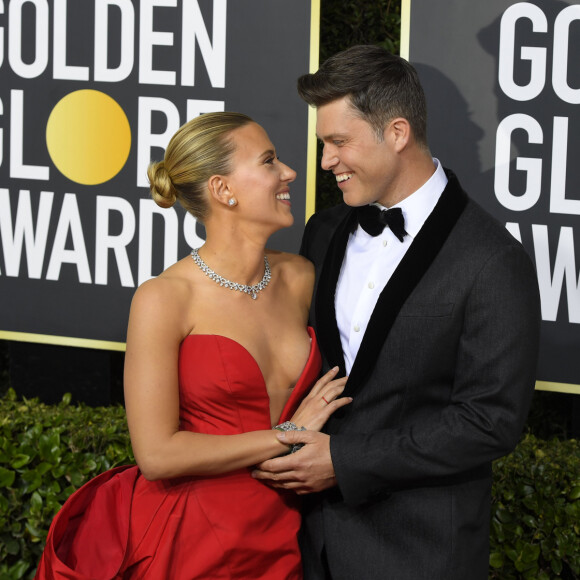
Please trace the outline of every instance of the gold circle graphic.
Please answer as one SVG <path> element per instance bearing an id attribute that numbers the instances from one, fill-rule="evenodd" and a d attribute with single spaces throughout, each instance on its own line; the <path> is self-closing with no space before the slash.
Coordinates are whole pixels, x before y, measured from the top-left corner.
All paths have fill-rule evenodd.
<path id="1" fill-rule="evenodd" d="M 99 91 L 87 89 L 69 93 L 56 104 L 49 117 L 46 130 L 46 140 L 49 154 L 54 164 L 62 174 L 72 181 L 85 185 L 97 185 L 112 179 L 124 166 L 129 155 L 131 144 L 131 133 L 128 120 L 123 110 L 116 101 L 106 94 Z"/>

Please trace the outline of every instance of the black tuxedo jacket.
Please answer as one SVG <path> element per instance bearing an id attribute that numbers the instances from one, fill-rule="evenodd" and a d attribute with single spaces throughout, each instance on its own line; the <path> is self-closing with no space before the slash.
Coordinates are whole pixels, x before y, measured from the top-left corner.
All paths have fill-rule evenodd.
<path id="1" fill-rule="evenodd" d="M 338 486 L 306 498 L 302 542 L 306 580 L 325 578 L 323 560 L 327 560 L 332 579 L 445 580 L 485 580 L 488 572 L 491 476 L 491 461 L 511 451 L 519 439 L 534 389 L 540 318 L 539 295 L 534 267 L 522 246 L 499 223 L 468 198 L 450 171 L 448 186 L 378 299 L 343 394 L 354 398 L 353 403 L 333 415 L 326 425 Z M 326 369 L 336 365 L 345 368 L 335 314 L 334 295 L 348 237 L 356 219 L 354 209 L 341 205 L 313 216 L 306 226 L 301 252 L 315 264 L 317 274 L 311 321 L 316 330 Z"/>

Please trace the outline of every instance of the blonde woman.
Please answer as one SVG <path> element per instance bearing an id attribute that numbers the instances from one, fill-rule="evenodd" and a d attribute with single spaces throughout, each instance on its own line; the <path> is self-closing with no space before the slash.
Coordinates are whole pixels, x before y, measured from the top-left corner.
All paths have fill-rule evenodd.
<path id="1" fill-rule="evenodd" d="M 332 370 L 316 383 L 322 363 L 313 331 L 306 326 L 315 276 L 311 263 L 301 257 L 264 248 L 271 234 L 292 224 L 290 185 L 297 174 L 280 160 L 264 129 L 245 115 L 234 113 L 209 113 L 187 123 L 172 137 L 163 161 L 151 164 L 148 172 L 153 197 L 160 206 L 169 207 L 178 201 L 206 226 L 206 243 L 137 290 L 131 306 L 125 365 L 125 397 L 128 423 L 137 466 L 118 468 L 95 478 L 72 496 L 53 521 L 37 579 L 103 578 L 202 579 L 301 579 L 302 572 L 297 540 L 300 518 L 296 494 L 269 488 L 251 476 L 252 465 L 294 451 L 278 439 L 277 432 L 289 429 L 319 430 L 334 411 L 351 401 L 340 397 L 346 379 L 333 380 L 337 370 Z"/>

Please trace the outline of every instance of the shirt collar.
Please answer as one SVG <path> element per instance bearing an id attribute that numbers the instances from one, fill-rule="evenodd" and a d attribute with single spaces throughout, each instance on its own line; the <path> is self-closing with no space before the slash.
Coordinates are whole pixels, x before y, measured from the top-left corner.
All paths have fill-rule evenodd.
<path id="1" fill-rule="evenodd" d="M 400 202 L 392 207 L 400 207 L 403 212 L 405 220 L 405 230 L 413 239 L 417 235 L 427 218 L 433 210 L 446 186 L 448 181 L 442 166 L 438 159 L 432 158 L 436 168 L 434 172 L 428 180 L 417 190 Z M 374 203 L 381 209 L 388 209 L 378 203 Z"/>

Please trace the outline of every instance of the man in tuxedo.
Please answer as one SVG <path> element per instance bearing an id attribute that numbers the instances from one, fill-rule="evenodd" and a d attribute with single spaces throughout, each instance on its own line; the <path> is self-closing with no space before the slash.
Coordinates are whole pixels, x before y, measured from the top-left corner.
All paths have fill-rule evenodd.
<path id="1" fill-rule="evenodd" d="M 331 416 L 324 433 L 297 430 L 278 434 L 287 444 L 305 443 L 298 452 L 262 463 L 253 474 L 271 485 L 304 494 L 303 552 L 305 579 L 476 580 L 488 578 L 491 461 L 511 451 L 519 440 L 534 389 L 540 317 L 538 287 L 534 268 L 522 245 L 464 193 L 455 175 L 432 157 L 427 144 L 425 98 L 415 70 L 408 62 L 376 46 L 357 46 L 329 58 L 316 73 L 299 78 L 300 97 L 317 109 L 317 134 L 323 145 L 322 167 L 334 173 L 345 203 L 314 215 L 306 227 L 301 252 L 315 264 L 317 276 L 311 314 L 327 369 L 336 365 L 349 376 L 344 394 L 354 401 Z"/>

